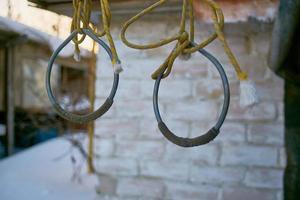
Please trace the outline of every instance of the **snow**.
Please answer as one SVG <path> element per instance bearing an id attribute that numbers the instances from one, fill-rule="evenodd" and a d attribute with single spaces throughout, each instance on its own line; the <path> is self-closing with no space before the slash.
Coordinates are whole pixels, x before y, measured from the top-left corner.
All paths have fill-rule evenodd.
<path id="1" fill-rule="evenodd" d="M 0 199 L 3 200 L 53 200 L 64 200 L 68 199 L 77 200 L 92 200 L 100 198 L 95 191 L 95 187 L 98 181 L 96 177 L 85 174 L 83 175 L 82 183 L 77 183 L 70 180 L 73 173 L 72 166 L 69 155 L 61 157 L 62 155 L 69 151 L 71 145 L 66 139 L 58 138 L 31 148 L 16 155 L 0 161 Z M 82 169 L 83 173 L 86 173 L 86 169 Z"/>
<path id="2" fill-rule="evenodd" d="M 27 35 L 28 39 L 38 43 L 44 44 L 48 45 L 51 49 L 53 51 L 57 49 L 57 47 L 63 42 L 59 38 L 55 37 L 43 32 L 12 20 L 7 18 L 3 17 L 0 16 L 0 30 L 6 31 L 7 32 L 11 32 L 22 35 Z M 68 45 L 60 52 L 59 56 L 62 57 L 68 57 L 73 56 L 74 52 L 74 45 Z M 81 50 L 81 56 L 86 57 L 90 56 L 90 52 L 86 50 L 82 49 Z"/>

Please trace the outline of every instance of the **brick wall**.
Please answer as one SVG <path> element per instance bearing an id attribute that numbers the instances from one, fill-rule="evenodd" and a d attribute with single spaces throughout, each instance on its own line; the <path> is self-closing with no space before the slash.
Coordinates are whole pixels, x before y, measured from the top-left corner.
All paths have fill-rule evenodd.
<path id="1" fill-rule="evenodd" d="M 101 174 L 99 192 L 108 199 L 135 199 L 214 200 L 251 200 L 255 199 L 266 200 L 280 200 L 282 193 L 282 182 L 285 159 L 284 147 L 283 88 L 284 82 L 273 74 L 267 67 L 267 55 L 269 47 L 272 25 L 268 24 L 248 21 L 244 23 L 228 24 L 225 30 L 229 42 L 244 68 L 248 70 L 251 78 L 256 82 L 260 101 L 258 105 L 251 109 L 243 109 L 238 106 L 238 85 L 233 71 L 219 43 L 213 43 L 207 49 L 217 57 L 224 65 L 231 83 L 232 101 L 227 119 L 218 138 L 210 144 L 190 149 L 179 148 L 164 139 L 158 130 L 152 107 L 152 93 L 154 82 L 150 77 L 151 72 L 160 65 L 170 51 L 174 44 L 159 49 L 142 51 L 126 48 L 119 39 L 119 29 L 114 27 L 114 36 L 119 53 L 125 69 L 120 78 L 120 86 L 115 100 L 115 104 L 106 116 L 96 121 L 96 168 Z M 174 132 L 181 136 L 195 136 L 202 133 L 213 125 L 220 110 L 222 98 L 221 82 L 218 78 L 217 72 L 201 55 L 195 55 L 188 61 L 177 60 L 171 76 L 162 81 L 159 101 L 163 118 Z M 177 31 L 177 17 L 171 16 L 151 16 L 130 29 L 129 38 L 133 41 L 140 43 L 156 40 Z M 98 62 L 96 105 L 101 104 L 109 92 L 112 82 L 112 71 L 107 56 L 100 50 Z M 212 31 L 210 24 L 197 24 L 199 40 Z M 114 24 L 118 27 L 129 15 L 115 20 Z"/>

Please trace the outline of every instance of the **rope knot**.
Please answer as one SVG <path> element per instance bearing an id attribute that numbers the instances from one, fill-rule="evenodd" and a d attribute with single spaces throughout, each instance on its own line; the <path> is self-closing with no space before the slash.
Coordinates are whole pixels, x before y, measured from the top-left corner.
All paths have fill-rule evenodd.
<path id="1" fill-rule="evenodd" d="M 180 53 L 179 58 L 183 60 L 189 60 L 191 57 L 191 53 L 184 53 L 185 50 L 188 49 L 189 43 L 190 45 L 189 34 L 185 31 L 183 31 L 179 39 L 179 44 L 181 45 L 185 45 L 183 46 L 185 47 L 181 48 L 181 52 Z"/>
<path id="2" fill-rule="evenodd" d="M 189 34 L 185 31 L 183 31 L 180 36 L 179 39 L 179 43 L 181 44 L 187 41 L 188 39 L 189 41 Z"/>

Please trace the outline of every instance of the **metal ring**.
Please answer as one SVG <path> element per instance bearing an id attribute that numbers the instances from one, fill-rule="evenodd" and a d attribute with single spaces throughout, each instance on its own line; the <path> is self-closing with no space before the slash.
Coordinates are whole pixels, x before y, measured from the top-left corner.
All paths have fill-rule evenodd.
<path id="1" fill-rule="evenodd" d="M 114 79 L 112 88 L 110 94 L 104 103 L 100 108 L 93 112 L 85 115 L 79 115 L 71 113 L 63 109 L 59 104 L 53 94 L 50 81 L 51 77 L 51 72 L 56 58 L 60 52 L 77 34 L 82 33 L 76 30 L 75 31 L 71 33 L 69 37 L 60 45 L 52 55 L 48 64 L 48 66 L 46 74 L 46 88 L 49 99 L 51 103 L 58 115 L 67 120 L 71 121 L 75 123 L 86 123 L 95 120 L 100 117 L 104 114 L 109 110 L 113 103 L 113 100 L 117 90 L 119 81 L 119 74 L 115 73 L 114 74 Z M 106 43 L 96 36 L 88 29 L 82 29 L 81 31 L 85 34 L 89 36 L 105 49 L 105 50 L 108 54 L 111 60 L 113 59 L 112 53 L 109 47 Z"/>
<path id="2" fill-rule="evenodd" d="M 153 106 L 156 119 L 158 123 L 158 127 L 161 132 L 168 140 L 177 145 L 183 147 L 193 147 L 202 145 L 206 144 L 215 139 L 218 135 L 221 127 L 226 117 L 228 110 L 230 102 L 230 91 L 229 86 L 228 79 L 224 70 L 222 66 L 216 58 L 202 48 L 198 52 L 202 54 L 205 57 L 212 62 L 218 71 L 222 80 L 224 96 L 224 98 L 222 110 L 217 122 L 213 128 L 212 128 L 206 133 L 200 136 L 193 138 L 184 138 L 176 136 L 175 134 L 171 132 L 163 121 L 160 114 L 158 103 L 158 95 L 160 83 L 163 76 L 163 71 L 160 75 L 156 80 L 154 88 L 153 97 Z M 194 43 L 190 45 L 195 46 Z"/>

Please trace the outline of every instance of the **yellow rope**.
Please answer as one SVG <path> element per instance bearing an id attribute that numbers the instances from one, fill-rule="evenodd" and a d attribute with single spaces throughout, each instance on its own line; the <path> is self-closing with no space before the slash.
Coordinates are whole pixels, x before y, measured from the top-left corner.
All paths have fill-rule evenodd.
<path id="1" fill-rule="evenodd" d="M 212 0 L 203 0 L 209 6 L 210 6 L 213 12 L 212 18 L 213 20 L 215 32 L 203 41 L 194 47 L 190 47 L 191 42 L 195 43 L 194 42 L 195 29 L 194 28 L 194 11 L 193 0 L 183 0 L 182 13 L 180 27 L 178 33 L 174 35 L 161 40 L 160 41 L 142 45 L 133 43 L 127 40 L 126 36 L 126 32 L 131 25 L 137 21 L 142 17 L 147 14 L 151 12 L 158 7 L 164 4 L 168 0 L 160 0 L 153 4 L 128 20 L 123 26 L 121 33 L 121 38 L 124 43 L 129 47 L 137 49 L 151 49 L 160 47 L 170 43 L 174 41 L 178 41 L 175 47 L 171 52 L 162 65 L 152 74 L 152 78 L 155 79 L 163 72 L 163 78 L 167 77 L 171 73 L 174 62 L 176 58 L 180 55 L 191 54 L 205 47 L 216 39 L 217 39 L 221 42 L 224 49 L 238 76 L 239 80 L 246 80 L 248 77 L 247 73 L 243 72 L 240 67 L 237 61 L 226 40 L 223 32 L 224 22 L 224 16 L 222 11 L 218 5 Z M 186 20 L 188 14 L 190 27 L 189 34 L 186 30 Z"/>
<path id="2" fill-rule="evenodd" d="M 92 33 L 98 37 L 106 36 L 111 50 L 113 58 L 112 60 L 112 64 L 120 63 L 115 46 L 113 39 L 110 32 L 111 14 L 109 5 L 108 0 L 100 0 L 100 4 L 101 8 L 103 29 L 102 31 L 98 30 L 94 24 L 90 21 L 91 19 L 92 5 L 92 0 L 73 0 L 73 5 L 74 11 L 73 18 L 71 26 L 71 32 L 77 30 L 81 35 L 79 38 L 79 33 L 73 40 L 75 47 L 75 53 L 80 54 L 79 46 L 84 40 L 87 36 L 80 30 L 85 29 L 89 29 Z M 90 173 L 94 173 L 95 169 L 93 165 L 94 151 L 94 124 L 90 123 L 88 126 L 88 130 L 89 134 L 88 135 L 89 139 L 88 150 L 88 170 Z M 94 95 L 95 68 L 95 55 L 93 54 L 93 59 L 91 62 L 89 78 L 89 84 L 93 87 L 89 88 L 89 96 L 92 104 L 91 108 L 93 111 Z M 95 48 L 95 40 L 93 43 L 93 52 Z"/>
<path id="3" fill-rule="evenodd" d="M 73 0 L 73 5 L 74 11 L 73 18 L 71 26 L 71 33 L 75 30 L 79 31 L 82 35 L 79 39 L 78 35 L 72 40 L 75 44 L 75 51 L 79 54 L 80 51 L 79 46 L 84 40 L 86 36 L 86 35 L 81 32 L 82 29 L 90 29 L 91 32 L 97 36 L 100 37 L 106 36 L 107 39 L 112 52 L 113 58 L 112 62 L 113 64 L 118 63 L 120 63 L 113 39 L 110 32 L 111 16 L 111 14 L 108 0 L 99 0 L 101 8 L 102 17 L 103 31 L 99 31 L 94 24 L 90 21 L 91 19 L 92 5 L 93 1 L 91 0 Z"/>

